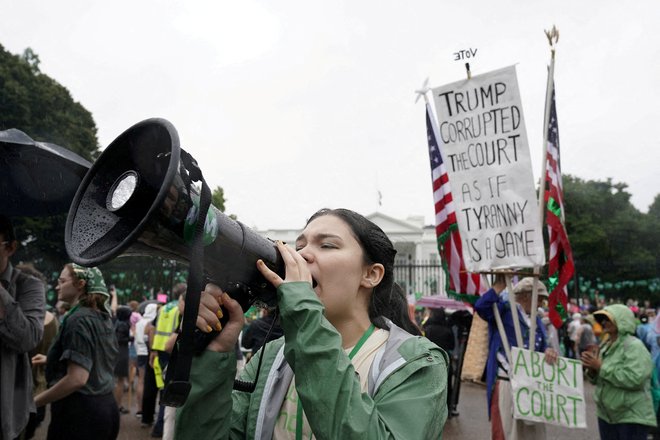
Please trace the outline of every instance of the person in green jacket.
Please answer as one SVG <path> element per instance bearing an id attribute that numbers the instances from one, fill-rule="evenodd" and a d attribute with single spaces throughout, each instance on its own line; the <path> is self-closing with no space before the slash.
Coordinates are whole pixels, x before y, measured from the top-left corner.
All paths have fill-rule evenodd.
<path id="1" fill-rule="evenodd" d="M 246 366 L 240 375 L 242 380 L 255 381 L 259 360 L 263 357 L 262 373 L 258 376 L 254 393 L 232 391 L 235 368 L 234 345 L 243 326 L 243 316 L 241 306 L 216 286 L 208 285 L 202 295 L 197 325 L 201 330 L 220 329 L 221 305 L 229 314 L 229 321 L 203 354 L 194 360 L 190 377 L 192 388 L 185 405 L 177 411 L 176 438 L 180 440 L 242 438 L 257 439 L 440 439 L 447 416 L 446 394 L 448 357 L 444 351 L 423 337 L 412 335 L 419 332 L 408 317 L 406 297 L 393 280 L 394 248 L 382 229 L 354 211 L 337 209 L 320 211 L 313 215 L 296 241 L 295 250 L 278 241 L 277 246 L 285 264 L 286 274 L 283 280 L 260 261 L 256 264 L 264 277 L 277 288 L 278 302 L 284 336 L 267 344 Z"/>
<path id="2" fill-rule="evenodd" d="M 633 312 L 624 305 L 614 304 L 594 313 L 595 319 L 602 325 L 605 336 L 599 354 L 584 350 L 581 356 L 582 363 L 587 369 L 587 375 L 596 386 L 595 397 L 600 436 L 604 440 L 616 439 L 625 440 L 645 440 L 650 427 L 656 427 L 656 419 L 650 389 L 652 371 L 653 367 L 650 354 L 642 342 L 634 336 L 636 323 Z"/>

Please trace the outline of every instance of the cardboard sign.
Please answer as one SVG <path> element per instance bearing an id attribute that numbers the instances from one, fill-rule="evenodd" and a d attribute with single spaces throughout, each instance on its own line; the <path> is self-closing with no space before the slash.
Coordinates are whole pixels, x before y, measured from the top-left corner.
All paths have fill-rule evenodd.
<path id="1" fill-rule="evenodd" d="M 438 119 L 438 143 L 451 183 L 459 230 L 463 241 L 463 253 L 467 270 L 473 272 L 501 269 L 539 266 L 544 264 L 545 258 L 536 192 L 534 184 L 526 132 L 515 70 L 513 66 L 433 89 L 435 107 Z"/>
<path id="2" fill-rule="evenodd" d="M 520 349 L 512 346 L 512 373 L 511 381 L 514 410 L 514 418 L 558 425 L 570 428 L 586 428 L 586 420 L 582 365 L 579 360 L 560 357 L 553 366 L 545 362 L 543 353 Z"/>

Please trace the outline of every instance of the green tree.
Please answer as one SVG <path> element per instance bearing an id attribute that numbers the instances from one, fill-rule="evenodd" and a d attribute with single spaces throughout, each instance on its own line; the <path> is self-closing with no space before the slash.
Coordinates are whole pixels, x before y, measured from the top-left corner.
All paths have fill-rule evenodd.
<path id="1" fill-rule="evenodd" d="M 29 47 L 20 56 L 9 53 L 0 44 L 0 127 L 0 131 L 15 127 L 36 140 L 54 143 L 71 150 L 89 160 L 93 160 L 99 154 L 96 125 L 90 112 L 79 103 L 74 101 L 67 89 L 52 78 L 41 72 L 39 56 Z M 57 216 L 32 218 L 12 218 L 21 243 L 18 251 L 12 260 L 17 261 L 32 262 L 49 280 L 54 281 L 63 264 L 69 261 L 64 244 L 64 228 L 66 220 L 66 213 Z M 50 300 L 53 300 L 54 293 L 51 284 Z"/>
<path id="2" fill-rule="evenodd" d="M 211 202 L 220 212 L 225 213 L 226 208 L 225 204 L 227 201 L 224 194 L 224 190 L 221 186 L 217 186 L 212 192 L 212 200 Z M 228 217 L 236 221 L 237 217 L 235 214 L 229 214 Z"/>
<path id="3" fill-rule="evenodd" d="M 79 103 L 74 101 L 67 89 L 56 81 L 40 71 L 40 61 L 38 55 L 28 47 L 21 56 L 10 54 L 0 45 L 0 118 L 0 130 L 17 128 L 36 140 L 54 143 L 65 147 L 89 160 L 93 160 L 99 153 L 96 125 L 90 112 Z"/>
<path id="4" fill-rule="evenodd" d="M 212 204 L 220 211 L 224 213 L 225 211 L 225 204 L 226 200 L 224 194 L 224 190 L 221 186 L 217 186 L 212 192 Z"/>
<path id="5" fill-rule="evenodd" d="M 649 238 L 650 231 L 649 216 L 640 212 L 630 202 L 631 195 L 627 192 L 627 185 L 623 183 L 613 183 L 611 178 L 604 181 L 585 180 L 567 174 L 564 178 L 564 187 L 567 230 L 573 251 L 577 274 L 587 279 L 599 280 L 605 283 L 615 283 L 625 280 L 649 279 L 658 276 L 655 255 L 657 255 Z M 620 294 L 627 293 L 620 290 Z"/>
<path id="6" fill-rule="evenodd" d="M 656 220 L 660 221 L 660 194 L 659 194 L 655 196 L 654 200 L 650 206 L 649 208 L 649 212 L 648 213 L 650 217 Z"/>

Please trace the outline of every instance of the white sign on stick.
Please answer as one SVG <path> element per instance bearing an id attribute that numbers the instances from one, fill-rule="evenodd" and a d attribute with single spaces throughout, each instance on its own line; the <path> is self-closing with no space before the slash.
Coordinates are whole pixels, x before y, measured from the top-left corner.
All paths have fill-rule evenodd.
<path id="1" fill-rule="evenodd" d="M 512 66 L 433 89 L 434 102 L 438 120 L 438 142 L 451 185 L 459 230 L 463 241 L 463 253 L 467 270 L 473 272 L 501 269 L 540 266 L 545 263 L 545 254 L 527 139 L 515 68 Z"/>
<path id="2" fill-rule="evenodd" d="M 511 381 L 514 410 L 514 418 L 546 423 L 563 426 L 570 428 L 586 428 L 585 404 L 582 366 L 580 360 L 560 357 L 553 366 L 545 362 L 543 353 L 512 347 L 512 356 L 513 360 Z"/>

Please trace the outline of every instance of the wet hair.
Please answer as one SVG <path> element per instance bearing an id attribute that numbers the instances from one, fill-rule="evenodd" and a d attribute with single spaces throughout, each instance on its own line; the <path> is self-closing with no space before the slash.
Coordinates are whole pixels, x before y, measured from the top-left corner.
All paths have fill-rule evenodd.
<path id="1" fill-rule="evenodd" d="M 7 216 L 0 214 L 0 233 L 3 237 L 3 240 L 11 242 L 16 240 L 15 232 L 12 224 L 10 220 Z"/>
<path id="2" fill-rule="evenodd" d="M 420 335 L 418 327 L 410 320 L 406 295 L 401 287 L 394 282 L 394 260 L 396 253 L 393 244 L 380 227 L 363 216 L 353 211 L 346 209 L 321 209 L 311 216 L 306 225 L 310 223 L 317 218 L 327 215 L 332 215 L 344 221 L 349 227 L 363 251 L 365 264 L 371 264 L 378 263 L 384 266 L 384 274 L 382 280 L 373 290 L 369 302 L 368 311 L 370 320 L 376 327 L 388 329 L 385 318 L 390 320 L 399 327 L 414 335 Z"/>

